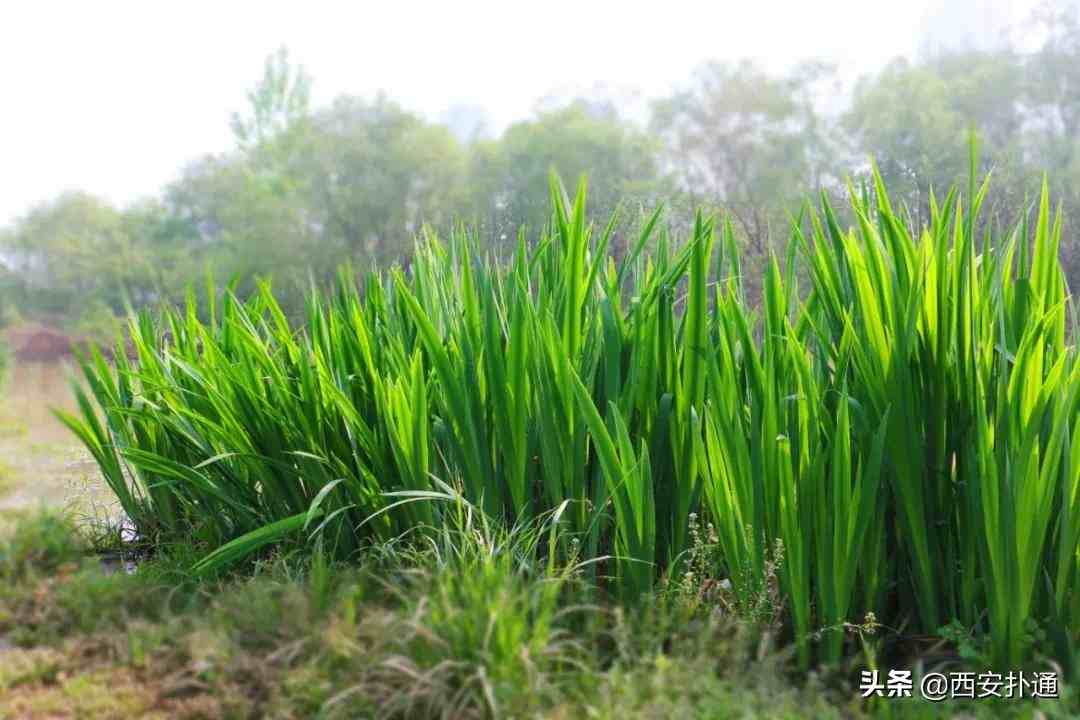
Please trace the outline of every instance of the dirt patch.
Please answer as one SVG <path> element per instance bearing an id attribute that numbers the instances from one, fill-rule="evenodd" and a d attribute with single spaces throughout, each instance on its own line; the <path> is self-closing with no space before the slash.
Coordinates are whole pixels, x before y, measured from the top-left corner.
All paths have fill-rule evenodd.
<path id="1" fill-rule="evenodd" d="M 24 338 L 21 342 L 15 345 L 15 357 L 18 362 L 53 362 L 73 354 L 74 344 L 71 338 L 58 332 L 45 330 L 38 330 Z"/>
<path id="2" fill-rule="evenodd" d="M 114 718 L 118 720 L 133 718 L 213 718 L 222 715 L 216 701 L 206 696 L 178 699 L 170 698 L 160 683 L 118 664 L 105 663 L 84 668 L 74 667 L 76 654 L 34 649 L 29 651 L 13 650 L 7 658 L 9 681 L 4 683 L 0 677 L 0 718 Z"/>
<path id="3" fill-rule="evenodd" d="M 26 323 L 4 329 L 3 339 L 13 351 L 16 362 L 28 363 L 57 363 L 73 358 L 77 351 L 88 351 L 91 345 L 97 344 L 104 356 L 112 358 L 114 351 L 111 341 L 71 334 L 56 327 L 39 323 Z M 134 349 L 129 342 L 125 352 L 130 357 L 134 357 Z"/>
<path id="4" fill-rule="evenodd" d="M 73 434 L 52 415 L 52 408 L 74 412 L 76 404 L 70 385 L 72 370 L 68 364 L 15 362 L 4 393 L 0 398 L 0 511 L 46 505 L 53 507 L 68 507 L 90 515 L 94 509 L 110 508 L 115 502 L 104 486 L 95 463 Z"/>
<path id="5" fill-rule="evenodd" d="M 76 346 L 75 339 L 59 330 L 36 324 L 28 324 L 11 328 L 5 332 L 5 340 L 13 349 L 16 361 L 21 362 L 55 362 L 72 355 Z"/>

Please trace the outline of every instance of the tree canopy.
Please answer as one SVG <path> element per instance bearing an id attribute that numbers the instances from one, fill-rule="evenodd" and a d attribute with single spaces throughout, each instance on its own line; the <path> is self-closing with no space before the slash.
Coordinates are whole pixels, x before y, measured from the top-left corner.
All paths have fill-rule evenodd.
<path id="1" fill-rule="evenodd" d="M 1067 224 L 1080 216 L 1080 16 L 1048 5 L 1033 18 L 1034 50 L 1008 48 L 897 60 L 845 88 L 832 67 L 808 62 L 777 74 L 751 61 L 704 64 L 668 96 L 653 100 L 642 117 L 613 102 L 577 99 L 543 106 L 495 136 L 486 129 L 482 108 L 462 106 L 444 126 L 404 107 L 385 94 L 372 97 L 340 96 L 322 108 L 311 106 L 312 78 L 281 49 L 267 59 L 262 76 L 247 94 L 247 107 L 232 117 L 233 149 L 192 160 L 164 189 L 147 188 L 147 199 L 123 208 L 84 193 L 65 193 L 34 208 L 0 233 L 0 318 L 47 315 L 71 323 L 177 297 L 210 270 L 250 289 L 256 277 L 272 277 L 287 303 L 312 280 L 325 280 L 346 260 L 359 268 L 406 254 L 421 227 L 467 223 L 493 249 L 516 241 L 520 230 L 533 237 L 548 220 L 547 178 L 553 169 L 569 182 L 589 175 L 591 209 L 599 219 L 667 200 L 669 222 L 680 222 L 682 209 L 698 205 L 724 210 L 734 222 L 740 241 L 763 256 L 786 238 L 788 226 L 806 196 L 817 191 L 843 193 L 849 177 L 858 183 L 873 158 L 892 191 L 916 217 L 926 212 L 931 191 L 944 189 L 968 172 L 967 136 L 977 131 L 983 164 L 996 174 L 992 217 L 1012 217 L 1023 211 L 1045 172 L 1063 203 Z M 1080 279 L 1080 246 L 1070 240 L 1061 248 L 1071 275 Z"/>

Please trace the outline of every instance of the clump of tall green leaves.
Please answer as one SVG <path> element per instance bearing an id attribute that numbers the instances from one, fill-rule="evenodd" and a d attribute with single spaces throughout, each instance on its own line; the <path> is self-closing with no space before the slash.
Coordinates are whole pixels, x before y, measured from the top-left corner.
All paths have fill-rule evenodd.
<path id="1" fill-rule="evenodd" d="M 345 271 L 333 294 L 311 293 L 303 326 L 289 324 L 267 284 L 243 303 L 227 291 L 200 319 L 195 303 L 131 321 L 134 360 L 119 352 L 113 366 L 95 351 L 81 365 L 92 399 L 79 389 L 81 414 L 61 416 L 91 450 L 125 510 L 144 536 L 165 538 L 193 534 L 214 548 L 201 567 L 210 570 L 287 536 L 305 532 L 342 557 L 420 526 L 443 526 L 448 504 L 414 500 L 444 497 L 447 486 L 496 522 L 527 523 L 561 508 L 555 555 L 608 558 L 592 565 L 595 579 L 628 600 L 648 593 L 686 557 L 690 513 L 704 514 L 715 527 L 720 568 L 736 594 L 749 595 L 777 573 L 804 661 L 840 657 L 845 627 L 867 615 L 930 632 L 952 620 L 988 631 L 998 657 L 1011 662 L 1021 658 L 1023 627 L 1034 617 L 1064 631 L 1077 616 L 1076 577 L 1080 522 L 1079 363 L 1065 336 L 1066 291 L 1057 258 L 1062 223 L 1052 218 L 1045 187 L 1033 228 L 1024 218 L 1003 235 L 977 222 L 986 184 L 932 203 L 929 225 L 917 227 L 892 207 L 879 176 L 869 191 L 849 194 L 853 228 L 843 229 L 827 199 L 793 225 L 790 253 L 766 265 L 760 303 L 747 301 L 733 226 L 700 217 L 682 243 L 668 235 L 655 211 L 614 254 L 615 220 L 600 229 L 587 222 L 584 182 L 572 202 L 553 180 L 551 226 L 532 247 L 522 238 L 508 263 L 482 256 L 467 231 L 420 237 L 411 264 L 355 278 Z M 810 283 L 799 288 L 797 266 Z"/>

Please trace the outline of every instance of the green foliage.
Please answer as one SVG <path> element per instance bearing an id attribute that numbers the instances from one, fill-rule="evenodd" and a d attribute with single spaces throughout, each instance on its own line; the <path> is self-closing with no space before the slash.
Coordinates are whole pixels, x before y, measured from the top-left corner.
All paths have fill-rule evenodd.
<path id="1" fill-rule="evenodd" d="M 331 564 L 319 553 L 307 558 L 280 556 L 255 565 L 249 575 L 192 584 L 165 554 L 142 560 L 132 574 L 105 571 L 95 557 L 78 568 L 36 566 L 31 576 L 0 584 L 0 638 L 6 641 L 0 666 L 0 717 L 73 714 L 97 717 L 564 717 L 635 718 L 678 717 L 800 718 L 1074 717 L 1078 706 L 1074 685 L 1063 684 L 1061 701 L 955 701 L 934 705 L 918 699 L 863 701 L 851 684 L 848 667 L 796 675 L 791 649 L 779 647 L 769 629 L 742 624 L 708 608 L 691 609 L 662 599 L 630 609 L 599 603 L 574 569 L 553 568 L 536 551 L 552 540 L 550 523 L 510 531 L 481 525 L 475 519 L 435 535 L 426 549 L 382 547 L 367 570 Z M 987 666 L 982 658 L 953 667 L 980 670 Z M 179 557 L 193 550 L 172 546 Z"/>
<path id="2" fill-rule="evenodd" d="M 999 174 L 1014 170 L 1022 139 L 1021 130 L 1023 116 L 1017 99 L 1023 95 L 1023 68 L 1012 53 L 986 54 L 972 53 L 940 57 L 918 65 L 899 58 L 876 75 L 862 78 L 856 87 L 852 104 L 844 117 L 844 128 L 850 132 L 861 153 L 876 158 L 880 172 L 896 196 L 916 212 L 928 213 L 927 195 L 932 188 L 942 190 L 965 178 L 967 171 L 965 140 L 972 128 L 978 128 L 985 158 Z M 1024 178 L 1011 178 L 1008 189 L 1017 195 L 1009 199 L 1007 206 L 1014 215 L 1023 202 Z M 1004 176 L 995 183 L 1005 189 Z"/>
<path id="3" fill-rule="evenodd" d="M 564 177 L 576 178 L 586 174 L 611 179 L 610 184 L 592 193 L 591 204 L 601 215 L 608 215 L 625 202 L 633 209 L 653 203 L 665 189 L 660 170 L 657 141 L 626 122 L 611 107 L 592 107 L 580 99 L 562 108 L 541 112 L 533 119 L 516 123 L 507 129 L 498 140 L 477 144 L 472 150 L 470 173 L 473 187 L 472 208 L 488 234 L 505 238 L 503 246 L 513 246 L 519 227 L 526 226 L 535 234 L 550 218 L 545 194 L 549 175 L 553 170 Z"/>
<path id="4" fill-rule="evenodd" d="M 634 210 L 668 197 L 668 221 L 685 233 L 693 223 L 693 207 L 719 208 L 730 214 L 747 269 L 747 297 L 756 300 L 770 250 L 782 252 L 788 224 L 806 191 L 826 190 L 846 223 L 843 177 L 851 173 L 868 185 L 873 180 L 863 158 L 874 157 L 898 207 L 907 208 L 917 225 L 930 222 L 930 191 L 945 189 L 968 173 L 963 140 L 973 127 L 983 139 L 983 172 L 992 168 L 996 177 L 985 204 L 982 223 L 1004 225 L 1028 210 L 1045 170 L 1062 196 L 1066 227 L 1080 218 L 1080 96 L 1075 68 L 1080 67 L 1080 21 L 1074 9 L 1045 6 L 1025 28 L 1027 47 L 901 59 L 859 78 L 849 101 L 832 67 L 807 61 L 780 75 L 750 61 L 704 64 L 671 95 L 654 100 L 639 115 L 614 103 L 580 98 L 559 106 L 549 104 L 490 139 L 456 139 L 450 128 L 429 121 L 381 94 L 373 98 L 340 96 L 324 107 L 311 106 L 311 78 L 282 48 L 267 58 L 261 78 L 247 94 L 247 107 L 231 117 L 235 146 L 227 152 L 195 159 L 153 199 L 119 209 L 93 197 L 69 193 L 42 204 L 0 232 L 0 316 L 43 320 L 79 331 L 107 326 L 106 316 L 183 298 L 185 286 L 207 273 L 235 280 L 238 297 L 251 296 L 258 277 L 274 277 L 276 296 L 290 319 L 300 317 L 311 278 L 326 285 L 342 261 L 365 267 L 408 259 L 414 235 L 428 224 L 443 232 L 458 219 L 479 227 L 485 246 L 508 254 L 523 227 L 536 234 L 549 218 L 544 192 L 548 172 L 606 179 L 591 197 L 592 207 L 605 216 L 620 206 Z M 1067 232 L 1061 250 L 1068 278 L 1080 278 L 1080 246 Z M 620 224 L 612 232 L 611 249 L 617 258 L 633 244 L 630 229 Z"/>
<path id="5" fill-rule="evenodd" d="M 104 201 L 83 193 L 65 193 L 52 202 L 41 205 L 22 218 L 1 240 L 13 276 L 5 282 L 8 303 L 37 314 L 59 315 L 76 320 L 82 318 L 87 307 L 96 303 L 104 306 L 114 313 L 122 312 L 127 301 L 144 302 L 153 299 L 153 287 L 146 282 L 154 275 L 149 272 L 152 261 L 147 249 L 130 230 L 122 213 Z"/>
<path id="6" fill-rule="evenodd" d="M 15 583 L 34 573 L 51 573 L 61 566 L 79 560 L 85 552 L 85 545 L 70 519 L 54 512 L 42 510 L 33 515 L 19 520 L 15 525 L 15 530 L 0 542 L 0 578 L 5 583 Z"/>
<path id="7" fill-rule="evenodd" d="M 656 717 L 670 713 L 714 716 L 732 702 L 744 717 L 787 717 L 803 706 L 826 718 L 839 713 L 824 685 L 793 687 L 787 674 L 791 656 L 762 642 L 750 631 L 716 615 L 693 618 L 668 605 L 627 614 L 618 608 L 598 606 L 575 569 L 554 567 L 541 555 L 557 538 L 555 517 L 511 530 L 483 524 L 481 516 L 459 503 L 461 522 L 431 537 L 426 548 L 383 547 L 368 570 L 329 564 L 322 555 L 301 559 L 282 556 L 255 566 L 249 575 L 188 585 L 165 556 L 144 559 L 133 573 L 106 574 L 96 561 L 74 572 L 38 573 L 26 582 L 0 585 L 0 635 L 18 644 L 4 649 L 0 672 L 0 718 L 34 713 L 141 716 L 147 706 L 168 717 L 272 716 L 345 718 L 366 717 Z"/>
<path id="8" fill-rule="evenodd" d="M 464 206 L 466 158 L 462 148 L 447 128 L 427 122 L 380 94 L 373 102 L 353 97 L 339 97 L 330 107 L 314 115 L 310 153 L 298 158 L 295 174 L 306 180 L 312 192 L 309 205 L 324 228 L 325 238 L 345 248 L 336 257 L 385 263 L 407 252 L 409 239 L 426 223 L 437 226 L 450 224 L 451 214 Z"/>
<path id="9" fill-rule="evenodd" d="M 689 518 L 698 512 L 714 525 L 720 553 L 714 577 L 727 579 L 744 607 L 777 579 L 802 660 L 840 658 L 846 628 L 871 616 L 931 633 L 954 618 L 990 636 L 996 661 L 1015 664 L 1024 657 L 1022 637 L 1030 620 L 1046 623 L 1062 647 L 1071 643 L 1080 529 L 1080 464 L 1072 438 L 1079 421 L 1080 362 L 1065 338 L 1065 286 L 1056 254 L 1062 233 L 1044 190 L 1036 224 L 1018 223 L 1002 238 L 978 242 L 974 230 L 988 185 L 971 185 L 968 212 L 955 191 L 933 208 L 930 224 L 920 232 L 894 211 L 879 175 L 871 195 L 850 194 L 856 228 L 842 231 L 828 201 L 793 228 L 793 244 L 809 268 L 809 292 L 774 258 L 764 276 L 761 314 L 745 301 L 733 228 L 699 217 L 687 242 L 678 244 L 651 219 L 632 250 L 617 263 L 608 254 L 612 222 L 599 234 L 586 220 L 584 183 L 572 203 L 553 181 L 551 231 L 505 264 L 477 257 L 472 237 L 457 231 L 446 244 L 430 233 L 420 239 L 410 269 L 368 274 L 360 285 L 344 274 L 333 296 L 310 294 L 304 328 L 290 326 L 266 284 L 246 303 L 227 293 L 202 322 L 193 305 L 134 320 L 129 331 L 138 359 L 118 354 L 113 368 L 95 351 L 81 365 L 98 410 L 80 390 L 80 416 L 60 415 L 91 451 L 127 513 L 145 538 L 196 537 L 209 544 L 208 569 L 237 559 L 267 543 L 308 536 L 342 559 L 415 528 L 453 526 L 460 498 L 497 523 L 530 523 L 555 511 L 564 535 L 552 557 L 601 557 L 589 574 L 627 601 L 653 592 L 657 579 L 678 574 L 692 543 Z"/>
<path id="10" fill-rule="evenodd" d="M 235 112 L 231 119 L 232 130 L 241 147 L 248 148 L 263 145 L 276 138 L 294 131 L 309 113 L 311 80 L 302 67 L 295 67 L 289 61 L 287 48 L 282 47 L 268 57 L 264 64 L 264 74 L 259 84 L 248 93 L 250 116 L 245 117 Z"/>
<path id="11" fill-rule="evenodd" d="M 788 221 L 786 214 L 806 192 L 821 186 L 840 165 L 824 119 L 815 111 L 814 102 L 832 73 L 829 67 L 814 63 L 804 63 L 785 76 L 773 76 L 751 61 L 735 64 L 707 63 L 696 69 L 691 83 L 671 96 L 654 102 L 650 128 L 662 142 L 662 151 L 685 193 L 696 203 L 718 203 L 734 216 L 751 249 L 765 254 L 770 237 L 780 236 Z"/>
<path id="12" fill-rule="evenodd" d="M 11 369 L 11 366 L 13 361 L 11 352 L 7 343 L 0 337 L 0 394 L 2 394 Z"/>

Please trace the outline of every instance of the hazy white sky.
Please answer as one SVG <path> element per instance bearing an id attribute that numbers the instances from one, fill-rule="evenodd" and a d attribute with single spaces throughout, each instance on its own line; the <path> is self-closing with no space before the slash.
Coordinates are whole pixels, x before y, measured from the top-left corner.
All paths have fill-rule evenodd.
<path id="1" fill-rule="evenodd" d="M 658 95 L 687 79 L 694 66 L 707 59 L 755 57 L 776 70 L 807 56 L 832 59 L 849 75 L 873 69 L 892 56 L 913 52 L 920 20 L 943 0 L 914 0 L 904 3 L 867 0 L 692 2 L 681 0 L 650 0 L 646 2 L 578 0 L 439 2 L 396 0 L 389 2 L 172 2 L 111 0 L 69 2 L 8 0 L 0 17 L 0 225 L 64 189 L 81 188 L 124 204 L 174 178 L 185 160 L 230 147 L 229 114 L 244 107 L 244 92 L 259 78 L 264 56 L 283 43 L 314 78 L 314 101 L 319 106 L 341 92 L 368 95 L 381 88 L 406 106 L 435 117 L 454 103 L 477 103 L 487 108 L 496 128 L 528 115 L 538 98 L 551 91 L 593 87 L 598 83 L 639 88 L 645 95 Z"/>

